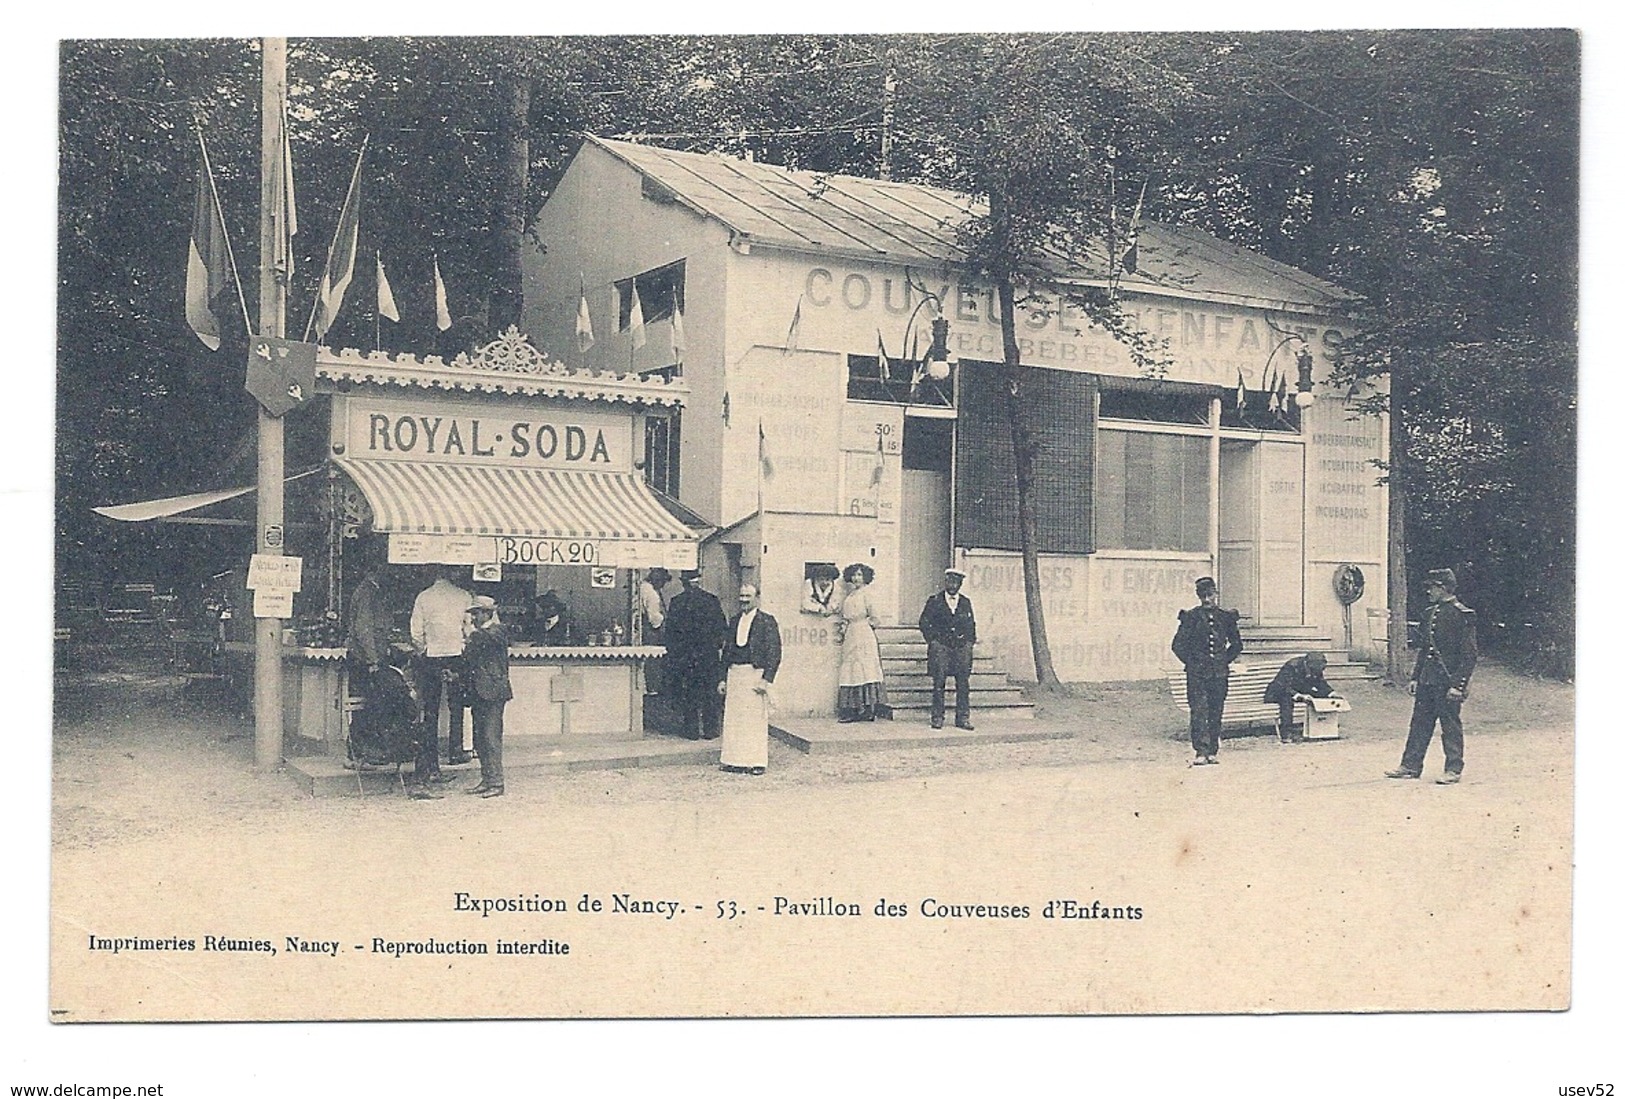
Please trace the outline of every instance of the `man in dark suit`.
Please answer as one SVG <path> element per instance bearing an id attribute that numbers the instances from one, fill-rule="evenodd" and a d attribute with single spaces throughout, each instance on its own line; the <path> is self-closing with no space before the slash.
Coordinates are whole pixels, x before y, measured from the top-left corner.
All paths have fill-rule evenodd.
<path id="1" fill-rule="evenodd" d="M 506 627 L 498 620 L 495 600 L 488 596 L 477 596 L 468 610 L 473 626 L 464 642 L 463 665 L 468 681 L 466 685 L 473 721 L 474 744 L 481 768 L 481 781 L 467 792 L 488 798 L 502 796 L 505 791 L 502 751 L 504 709 L 513 694 L 509 674 L 509 647 L 511 639 Z"/>
<path id="2" fill-rule="evenodd" d="M 945 686 L 947 677 L 954 677 L 956 690 L 955 726 L 971 731 L 969 695 L 976 630 L 973 608 L 969 597 L 960 593 L 966 573 L 951 567 L 945 570 L 943 590 L 928 597 L 919 620 L 919 628 L 928 645 L 928 669 L 932 677 L 931 726 L 935 729 L 943 728 L 945 712 Z"/>
<path id="3" fill-rule="evenodd" d="M 728 623 L 717 597 L 699 586 L 699 570 L 684 570 L 680 575 L 683 590 L 673 597 L 667 610 L 664 630 L 668 684 L 677 696 L 680 709 L 682 735 L 690 739 L 711 739 L 719 736 L 721 709 L 717 686 L 721 677 L 721 653 L 727 637 Z"/>
<path id="4" fill-rule="evenodd" d="M 759 608 L 757 589 L 751 583 L 742 584 L 739 595 L 740 613 L 728 624 L 724 656 L 727 672 L 725 683 L 727 701 L 722 724 L 721 770 L 759 775 L 766 771 L 768 743 L 767 707 L 769 687 L 773 682 L 782 659 L 781 637 L 775 618 Z"/>
<path id="5" fill-rule="evenodd" d="M 1263 695 L 1264 701 L 1279 705 L 1278 733 L 1283 742 L 1295 743 L 1303 741 L 1302 728 L 1294 723 L 1294 703 L 1304 697 L 1322 698 L 1333 697 L 1335 693 L 1324 674 L 1327 661 L 1324 653 L 1313 651 L 1286 661 L 1266 688 Z"/>
<path id="6" fill-rule="evenodd" d="M 1219 608 L 1217 586 L 1213 578 L 1204 576 L 1195 581 L 1195 591 L 1200 601 L 1197 607 L 1179 611 L 1179 624 L 1171 648 L 1185 668 L 1187 699 L 1190 711 L 1190 735 L 1195 758 L 1192 765 L 1216 764 L 1223 712 L 1228 690 L 1229 666 L 1242 652 L 1238 611 Z"/>
<path id="7" fill-rule="evenodd" d="M 1422 621 L 1416 663 L 1408 686 L 1415 699 L 1408 735 L 1399 768 L 1385 773 L 1390 779 L 1419 779 L 1436 722 L 1440 728 L 1445 761 L 1444 773 L 1436 782 L 1442 786 L 1459 783 L 1464 765 L 1464 737 L 1460 713 L 1477 660 L 1476 613 L 1456 600 L 1456 579 L 1452 569 L 1432 569 L 1427 576 L 1428 607 Z"/>

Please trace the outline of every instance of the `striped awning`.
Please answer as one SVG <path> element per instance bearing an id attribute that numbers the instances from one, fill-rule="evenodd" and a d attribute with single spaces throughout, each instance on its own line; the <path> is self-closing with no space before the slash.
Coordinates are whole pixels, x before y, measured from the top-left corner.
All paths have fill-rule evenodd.
<path id="1" fill-rule="evenodd" d="M 336 460 L 366 497 L 374 514 L 373 529 L 380 532 L 474 536 L 510 536 L 526 538 L 667 544 L 697 542 L 701 533 L 686 526 L 662 506 L 640 477 L 629 473 L 346 459 Z"/>

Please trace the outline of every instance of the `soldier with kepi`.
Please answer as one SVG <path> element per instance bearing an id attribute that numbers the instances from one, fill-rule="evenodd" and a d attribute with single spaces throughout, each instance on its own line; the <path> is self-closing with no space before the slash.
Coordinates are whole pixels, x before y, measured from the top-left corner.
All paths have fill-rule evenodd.
<path id="1" fill-rule="evenodd" d="M 1408 687 L 1415 699 L 1408 735 L 1399 767 L 1385 773 L 1391 779 L 1417 779 L 1421 774 L 1435 725 L 1439 725 L 1445 761 L 1443 774 L 1435 781 L 1442 786 L 1459 783 L 1464 765 L 1464 736 L 1460 713 L 1477 660 L 1476 613 L 1456 600 L 1456 576 L 1450 568 L 1440 568 L 1427 573 L 1428 606 L 1421 624 L 1417 658 Z"/>

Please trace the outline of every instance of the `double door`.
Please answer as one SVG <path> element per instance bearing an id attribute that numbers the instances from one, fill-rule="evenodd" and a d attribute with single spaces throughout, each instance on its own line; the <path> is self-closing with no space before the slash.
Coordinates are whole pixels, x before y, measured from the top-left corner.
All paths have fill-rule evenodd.
<path id="1" fill-rule="evenodd" d="M 1258 625 L 1300 625 L 1304 620 L 1304 446 L 1298 441 L 1224 440 L 1220 444 L 1218 581 L 1223 605 L 1240 611 L 1244 622 Z"/>

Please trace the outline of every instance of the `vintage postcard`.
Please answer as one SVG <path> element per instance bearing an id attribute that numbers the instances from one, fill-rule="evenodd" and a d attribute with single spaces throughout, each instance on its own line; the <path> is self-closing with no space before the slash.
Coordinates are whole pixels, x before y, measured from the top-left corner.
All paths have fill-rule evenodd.
<path id="1" fill-rule="evenodd" d="M 60 44 L 54 624 L 48 1011 L 54 1023 L 381 1020 L 1563 1012 L 1573 1004 L 1579 36 L 1560 29 L 1269 33 L 66 40 Z"/>

